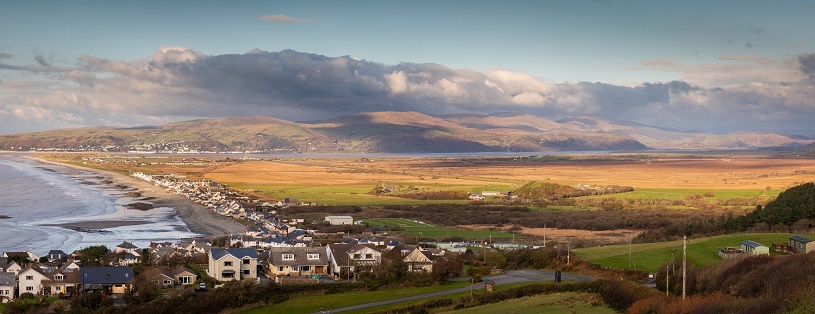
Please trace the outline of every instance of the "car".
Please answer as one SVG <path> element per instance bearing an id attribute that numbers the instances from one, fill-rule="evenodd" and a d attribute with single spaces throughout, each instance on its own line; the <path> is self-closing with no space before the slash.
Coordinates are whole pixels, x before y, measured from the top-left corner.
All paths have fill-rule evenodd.
<path id="1" fill-rule="evenodd" d="M 207 286 L 205 282 L 201 282 L 200 284 L 199 282 L 198 288 L 201 289 L 206 289 L 207 287 Z"/>

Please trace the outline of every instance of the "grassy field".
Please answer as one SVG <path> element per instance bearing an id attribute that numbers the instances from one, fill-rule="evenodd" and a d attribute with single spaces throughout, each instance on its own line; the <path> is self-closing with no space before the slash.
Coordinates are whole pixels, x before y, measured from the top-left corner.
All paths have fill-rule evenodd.
<path id="1" fill-rule="evenodd" d="M 375 219 L 366 219 L 362 222 L 369 224 L 373 227 L 381 228 L 385 226 L 393 227 L 398 226 L 401 232 L 407 233 L 413 236 L 434 238 L 439 239 L 448 236 L 456 236 L 468 239 L 472 239 L 476 240 L 492 238 L 495 243 L 495 239 L 510 239 L 514 236 L 510 233 L 498 230 L 460 230 L 447 227 L 424 224 L 416 222 L 412 220 L 397 218 L 379 218 Z M 521 235 L 515 235 L 516 240 L 523 239 Z"/>
<path id="2" fill-rule="evenodd" d="M 778 196 L 783 190 L 772 190 L 766 191 L 762 189 L 727 190 L 725 189 L 665 189 L 643 188 L 637 189 L 633 192 L 593 196 L 589 196 L 584 198 L 604 198 L 633 199 L 660 199 L 681 200 L 690 195 L 702 195 L 706 193 L 713 193 L 714 197 L 705 197 L 709 200 L 725 200 L 739 198 L 743 198 L 762 197 L 766 198 Z"/>
<path id="3" fill-rule="evenodd" d="M 752 240 L 769 246 L 773 243 L 785 243 L 792 234 L 778 233 L 761 233 L 757 234 L 735 234 L 688 240 L 687 258 L 688 262 L 700 266 L 709 265 L 721 259 L 718 255 L 718 249 L 728 247 L 739 247 L 740 242 L 747 240 Z M 666 242 L 638 244 L 631 245 L 631 253 L 632 268 L 651 272 L 655 272 L 661 267 L 671 261 L 673 251 L 675 261 L 681 264 L 682 252 L 682 240 Z M 628 269 L 629 245 L 624 245 L 609 246 L 577 249 L 573 250 L 574 254 L 580 258 L 598 264 L 623 269 Z"/>
<path id="4" fill-rule="evenodd" d="M 551 313 L 617 313 L 606 305 L 603 302 L 598 294 L 571 292 L 573 293 L 563 293 L 545 294 L 509 300 L 497 303 L 466 309 L 443 312 L 439 313 L 460 314 L 485 314 L 500 313 L 504 314 Z"/>
<path id="5" fill-rule="evenodd" d="M 344 307 L 353 305 L 379 301 L 410 296 L 457 288 L 469 285 L 469 282 L 452 282 L 445 285 L 438 285 L 426 287 L 387 289 L 372 291 L 361 291 L 332 294 L 302 295 L 294 296 L 288 300 L 278 304 L 260 307 L 241 312 L 245 314 L 260 313 L 286 313 L 290 314 L 305 313 L 313 313 L 318 311 Z"/>

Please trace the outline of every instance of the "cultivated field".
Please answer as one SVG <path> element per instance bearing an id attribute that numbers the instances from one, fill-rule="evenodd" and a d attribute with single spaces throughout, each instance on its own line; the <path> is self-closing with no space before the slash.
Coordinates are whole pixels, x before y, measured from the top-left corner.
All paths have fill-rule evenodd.
<path id="1" fill-rule="evenodd" d="M 480 240 L 486 241 L 490 238 L 494 240 L 501 239 L 505 240 L 513 238 L 513 234 L 509 232 L 498 230 L 464 230 L 432 225 L 421 223 L 406 219 L 396 218 L 378 218 L 376 219 L 367 219 L 363 220 L 364 223 L 369 224 L 373 227 L 378 228 L 389 227 L 387 228 L 399 227 L 399 231 L 394 231 L 394 233 L 406 233 L 415 237 L 425 237 L 439 239 L 449 236 L 461 237 L 465 239 Z M 516 233 L 514 239 L 519 240 L 525 239 L 520 233 Z"/>
<path id="2" fill-rule="evenodd" d="M 729 247 L 738 247 L 743 240 L 752 240 L 770 247 L 772 243 L 787 243 L 788 239 L 793 234 L 779 233 L 755 233 L 753 234 L 735 234 L 694 239 L 689 239 L 687 253 L 688 263 L 692 263 L 698 266 L 706 266 L 722 259 L 718 255 L 719 249 Z M 632 269 L 645 270 L 651 272 L 655 272 L 662 266 L 670 262 L 673 254 L 675 262 L 681 264 L 682 252 L 682 240 L 666 242 L 635 244 L 630 246 L 631 252 Z M 576 249 L 572 251 L 580 258 L 598 264 L 628 270 L 629 245 L 613 245 L 609 246 Z"/>

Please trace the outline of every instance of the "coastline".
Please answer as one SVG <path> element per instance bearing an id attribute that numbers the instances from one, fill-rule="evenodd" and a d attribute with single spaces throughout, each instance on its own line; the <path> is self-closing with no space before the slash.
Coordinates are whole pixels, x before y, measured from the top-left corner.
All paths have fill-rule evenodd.
<path id="1" fill-rule="evenodd" d="M 184 221 L 190 231 L 206 236 L 220 236 L 234 234 L 243 234 L 246 227 L 231 218 L 220 215 L 199 204 L 182 196 L 167 192 L 161 188 L 150 183 L 130 176 L 110 171 L 91 168 L 56 162 L 39 158 L 35 155 L 25 156 L 42 163 L 63 166 L 69 168 L 95 173 L 106 177 L 115 184 L 128 187 L 141 194 L 141 198 L 147 199 L 156 207 L 172 207 L 180 218 Z M 133 222 L 124 221 L 118 222 L 98 222 L 90 220 L 80 222 L 58 225 L 67 228 L 106 228 L 133 224 Z"/>

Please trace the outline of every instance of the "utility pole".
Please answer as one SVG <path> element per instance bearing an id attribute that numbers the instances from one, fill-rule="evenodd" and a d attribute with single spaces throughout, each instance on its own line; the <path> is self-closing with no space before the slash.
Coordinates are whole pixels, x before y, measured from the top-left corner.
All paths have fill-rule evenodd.
<path id="1" fill-rule="evenodd" d="M 629 252 L 628 265 L 628 269 L 631 270 L 632 258 L 632 248 L 633 236 L 633 232 L 629 232 Z"/>
<path id="2" fill-rule="evenodd" d="M 546 247 L 546 224 L 544 224 L 543 235 L 543 239 L 544 247 Z"/>
<path id="3" fill-rule="evenodd" d="M 683 273 L 682 274 L 682 297 L 684 301 L 686 297 L 686 258 L 687 240 L 687 236 L 683 236 L 683 262 L 682 269 Z"/>
<path id="4" fill-rule="evenodd" d="M 570 238 L 567 243 L 567 265 L 570 265 Z"/>
<path id="5" fill-rule="evenodd" d="M 670 269 L 670 265 L 666 265 L 666 297 L 669 297 L 669 287 Z"/>

